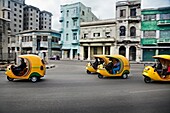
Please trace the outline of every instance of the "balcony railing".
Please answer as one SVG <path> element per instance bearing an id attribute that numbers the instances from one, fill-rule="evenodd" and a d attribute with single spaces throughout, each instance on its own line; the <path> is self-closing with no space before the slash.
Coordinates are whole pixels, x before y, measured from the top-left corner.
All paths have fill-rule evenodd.
<path id="1" fill-rule="evenodd" d="M 80 42 L 77 40 L 72 40 L 72 44 L 78 44 Z"/>
<path id="2" fill-rule="evenodd" d="M 52 48 L 60 48 L 60 44 L 56 42 L 52 42 Z"/>
<path id="3" fill-rule="evenodd" d="M 80 28 L 78 26 L 73 26 L 72 31 L 76 31 Z"/>
<path id="4" fill-rule="evenodd" d="M 74 13 L 72 16 L 72 19 L 78 19 L 79 15 L 78 17 L 78 13 Z"/>
<path id="5" fill-rule="evenodd" d="M 170 38 L 159 38 L 157 41 L 157 43 L 170 43 Z"/>
<path id="6" fill-rule="evenodd" d="M 170 25 L 170 20 L 159 20 L 157 23 L 157 25 Z"/>
<path id="7" fill-rule="evenodd" d="M 157 39 L 155 38 L 142 38 L 141 40 L 141 44 L 144 45 L 157 45 Z"/>

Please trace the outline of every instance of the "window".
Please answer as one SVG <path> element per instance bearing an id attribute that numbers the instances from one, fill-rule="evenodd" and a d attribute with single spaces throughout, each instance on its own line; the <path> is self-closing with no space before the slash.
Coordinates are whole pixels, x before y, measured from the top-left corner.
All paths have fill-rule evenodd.
<path id="1" fill-rule="evenodd" d="M 130 16 L 135 17 L 136 15 L 136 8 L 132 9 L 130 9 Z"/>
<path id="2" fill-rule="evenodd" d="M 94 54 L 97 54 L 97 47 L 92 48 L 94 49 Z"/>
<path id="3" fill-rule="evenodd" d="M 163 30 L 165 31 L 160 31 L 160 38 L 169 38 L 170 36 L 170 30 Z"/>
<path id="4" fill-rule="evenodd" d="M 160 19 L 170 19 L 170 14 L 160 14 Z"/>
<path id="5" fill-rule="evenodd" d="M 43 36 L 43 41 L 47 41 L 48 37 L 47 39 L 47 36 Z"/>
<path id="6" fill-rule="evenodd" d="M 73 40 L 77 40 L 77 33 L 73 33 Z"/>
<path id="7" fill-rule="evenodd" d="M 144 38 L 156 38 L 156 31 L 143 31 L 143 34 Z"/>
<path id="8" fill-rule="evenodd" d="M 110 36 L 110 32 L 105 32 L 105 35 L 108 39 Z"/>
<path id="9" fill-rule="evenodd" d="M 76 26 L 77 25 L 77 21 L 75 20 L 73 20 L 73 26 Z"/>
<path id="10" fill-rule="evenodd" d="M 93 33 L 93 37 L 100 37 L 100 33 Z"/>
<path id="11" fill-rule="evenodd" d="M 68 41 L 68 32 L 66 35 L 66 41 Z"/>
<path id="12" fill-rule="evenodd" d="M 143 20 L 156 20 L 156 14 L 151 14 L 153 15 L 144 15 Z"/>
<path id="13" fill-rule="evenodd" d="M 120 17 L 125 17 L 126 15 L 126 10 L 124 9 L 122 10 L 120 10 Z"/>
<path id="14" fill-rule="evenodd" d="M 8 19 L 10 19 L 10 12 L 8 12 Z"/>
<path id="15" fill-rule="evenodd" d="M 126 34 L 126 30 L 125 26 L 120 26 L 119 31 L 120 29 L 120 34 L 118 35 L 122 36 L 125 36 Z"/>
<path id="16" fill-rule="evenodd" d="M 8 8 L 10 8 L 10 1 L 8 1 Z"/>
<path id="17" fill-rule="evenodd" d="M 85 12 L 83 10 L 82 13 L 83 17 L 85 14 Z"/>
<path id="18" fill-rule="evenodd" d="M 69 25 L 69 21 L 67 21 L 66 25 L 67 29 Z"/>
<path id="19" fill-rule="evenodd" d="M 84 38 L 88 38 L 88 33 L 85 33 L 83 37 Z"/>
<path id="20" fill-rule="evenodd" d="M 66 15 L 68 18 L 69 14 L 69 10 L 68 9 Z"/>
<path id="21" fill-rule="evenodd" d="M 130 36 L 135 37 L 136 35 L 136 28 L 135 27 L 131 27 L 130 30 Z"/>

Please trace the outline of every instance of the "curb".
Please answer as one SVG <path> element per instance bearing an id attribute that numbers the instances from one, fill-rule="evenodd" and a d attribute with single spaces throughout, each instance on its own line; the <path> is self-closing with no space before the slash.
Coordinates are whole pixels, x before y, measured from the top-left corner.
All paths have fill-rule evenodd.
<path id="1" fill-rule="evenodd" d="M 56 66 L 53 64 L 49 65 L 46 65 L 46 69 L 54 68 Z"/>

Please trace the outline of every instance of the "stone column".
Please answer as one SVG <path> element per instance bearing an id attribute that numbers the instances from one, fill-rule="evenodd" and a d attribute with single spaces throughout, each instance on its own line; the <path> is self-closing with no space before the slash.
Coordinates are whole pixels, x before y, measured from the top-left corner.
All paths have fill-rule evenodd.
<path id="1" fill-rule="evenodd" d="M 73 57 L 73 49 L 70 49 L 70 58 L 72 61 Z"/>
<path id="2" fill-rule="evenodd" d="M 129 61 L 129 46 L 128 45 L 124 47 L 126 47 L 126 57 Z"/>
<path id="3" fill-rule="evenodd" d="M 141 58 L 140 53 L 140 48 L 138 47 L 136 47 L 136 62 L 140 62 Z"/>
<path id="4" fill-rule="evenodd" d="M 83 60 L 84 58 L 84 47 L 82 46 L 80 46 L 80 60 Z"/>
<path id="5" fill-rule="evenodd" d="M 91 49 L 89 45 L 88 48 L 88 56 L 87 60 L 90 60 L 90 52 L 91 54 L 90 49 Z"/>
<path id="6" fill-rule="evenodd" d="M 32 53 L 36 53 L 37 43 L 37 38 L 36 34 L 33 33 L 32 37 L 33 35 L 32 40 Z"/>
<path id="7" fill-rule="evenodd" d="M 52 36 L 48 36 L 48 57 L 49 59 L 52 55 Z"/>
<path id="8" fill-rule="evenodd" d="M 103 45 L 103 55 L 105 55 L 105 45 Z"/>

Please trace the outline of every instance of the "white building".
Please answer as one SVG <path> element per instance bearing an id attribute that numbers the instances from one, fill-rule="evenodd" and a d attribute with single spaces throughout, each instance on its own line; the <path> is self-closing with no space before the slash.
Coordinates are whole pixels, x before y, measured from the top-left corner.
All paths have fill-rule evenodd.
<path id="1" fill-rule="evenodd" d="M 105 55 L 116 54 L 117 52 L 115 46 L 116 48 L 116 37 L 115 37 L 117 33 L 116 32 L 116 20 L 112 19 L 106 19 L 108 20 L 103 20 L 91 22 L 82 22 L 80 26 L 81 27 L 80 42 L 80 59 L 83 60 L 89 60 L 93 59 L 93 55 Z"/>
<path id="2" fill-rule="evenodd" d="M 61 55 L 60 51 L 60 47 L 59 43 L 60 39 L 61 36 L 59 32 L 51 30 L 29 30 L 21 32 L 16 35 L 16 52 L 21 52 L 18 54 L 27 53 L 32 53 L 36 54 L 40 52 L 43 52 L 48 53 L 48 57 L 50 57 L 54 55 L 62 56 Z"/>

